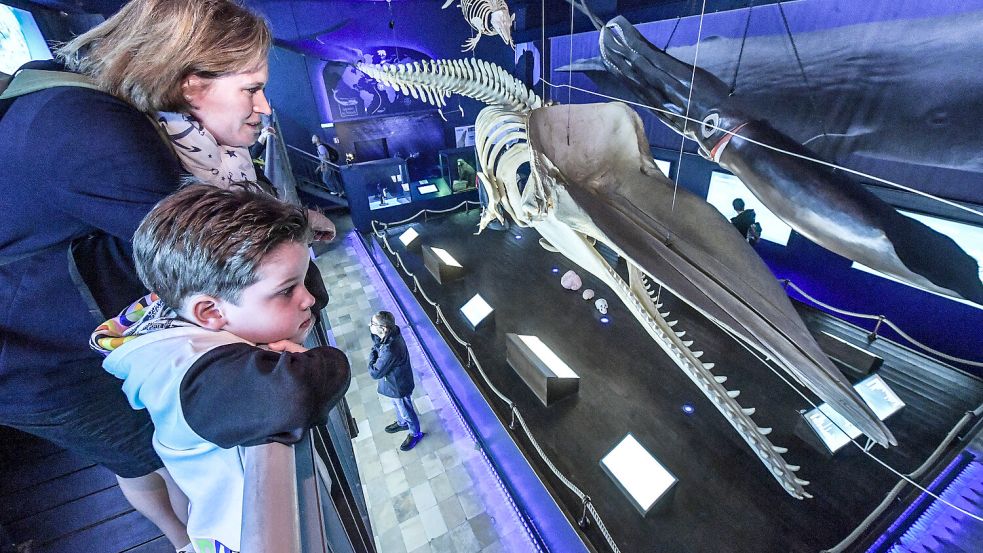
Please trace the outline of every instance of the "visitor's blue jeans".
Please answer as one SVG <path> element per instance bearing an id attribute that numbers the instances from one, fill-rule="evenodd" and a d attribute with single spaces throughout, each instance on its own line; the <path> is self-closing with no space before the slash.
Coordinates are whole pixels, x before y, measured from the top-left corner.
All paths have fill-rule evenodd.
<path id="1" fill-rule="evenodd" d="M 421 434 L 420 429 L 420 424 L 418 416 L 416 413 L 410 396 L 398 398 L 391 398 L 392 402 L 396 409 L 396 414 L 397 422 L 401 425 L 408 425 L 409 429 L 413 436 L 418 436 Z"/>

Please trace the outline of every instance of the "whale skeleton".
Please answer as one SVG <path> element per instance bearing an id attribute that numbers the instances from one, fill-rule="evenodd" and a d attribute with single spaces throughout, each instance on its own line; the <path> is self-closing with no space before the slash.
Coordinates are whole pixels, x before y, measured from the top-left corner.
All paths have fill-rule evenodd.
<path id="1" fill-rule="evenodd" d="M 780 285 L 757 254 L 722 215 L 702 199 L 673 185 L 656 166 L 636 112 L 621 103 L 550 106 L 499 66 L 473 58 L 461 60 L 437 60 L 398 65 L 358 65 L 364 73 L 405 93 L 440 107 L 453 92 L 489 103 L 476 118 L 476 146 L 481 167 L 478 177 L 490 200 L 479 222 L 479 231 L 506 212 L 519 226 L 535 228 L 554 249 L 608 285 L 657 344 L 724 416 L 786 492 L 799 499 L 811 497 L 803 487 L 809 483 L 795 475 L 799 468 L 782 459 L 787 450 L 769 441 L 770 428 L 757 426 L 752 417 L 756 410 L 737 401 L 741 391 L 725 388 L 727 377 L 713 372 L 715 364 L 702 359 L 702 354 L 659 301 L 658 287 L 663 286 L 728 333 L 819 396 L 880 445 L 897 445 L 893 436 L 818 347 Z M 594 243 L 606 244 L 627 261 L 630 274 L 627 283 L 599 253 Z M 530 174 L 523 184 L 519 175 L 528 164 Z"/>

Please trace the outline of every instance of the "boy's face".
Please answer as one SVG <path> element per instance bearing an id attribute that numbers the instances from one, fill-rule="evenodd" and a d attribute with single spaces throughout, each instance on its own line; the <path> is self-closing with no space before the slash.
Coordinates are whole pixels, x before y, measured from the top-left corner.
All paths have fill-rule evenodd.
<path id="1" fill-rule="evenodd" d="M 260 263 L 257 271 L 259 278 L 255 283 L 244 289 L 237 304 L 219 299 L 219 306 L 227 322 L 223 329 L 253 343 L 265 344 L 287 339 L 300 344 L 305 339 L 313 326 L 313 314 L 311 310 L 315 300 L 303 284 L 310 263 L 307 246 L 295 242 L 283 243 L 268 254 Z"/>
<path id="2" fill-rule="evenodd" d="M 386 327 L 382 324 L 379 321 L 374 315 L 369 323 L 370 333 L 381 338 L 385 338 L 386 332 Z"/>

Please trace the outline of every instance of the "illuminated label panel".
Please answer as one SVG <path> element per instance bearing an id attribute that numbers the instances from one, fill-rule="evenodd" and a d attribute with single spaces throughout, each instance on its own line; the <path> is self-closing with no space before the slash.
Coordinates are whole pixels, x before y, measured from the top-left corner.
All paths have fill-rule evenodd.
<path id="1" fill-rule="evenodd" d="M 450 266 L 457 267 L 462 267 L 462 265 L 445 250 L 440 248 L 433 247 L 432 249 L 441 260 L 441 261 Z"/>
<path id="2" fill-rule="evenodd" d="M 854 439 L 862 435 L 861 431 L 836 411 L 830 405 L 823 403 L 818 408 L 810 410 L 804 414 L 806 420 L 832 452 L 837 451 Z M 854 387 L 858 394 L 870 407 L 880 420 L 884 420 L 904 407 L 905 403 L 901 400 L 880 376 L 875 374 L 858 383 Z"/>
<path id="3" fill-rule="evenodd" d="M 472 325 L 475 326 L 492 312 L 493 308 L 477 293 L 474 297 L 461 307 L 461 311 Z"/>
<path id="4" fill-rule="evenodd" d="M 578 375 L 536 336 L 518 335 L 519 339 L 537 356 L 538 356 L 554 375 L 560 378 L 578 378 Z"/>
<path id="5" fill-rule="evenodd" d="M 618 445 L 601 460 L 601 465 L 635 503 L 637 507 L 644 515 L 678 480 L 629 433 Z"/>
<path id="6" fill-rule="evenodd" d="M 411 227 L 404 232 L 399 236 L 399 240 L 403 243 L 404 247 L 408 245 L 420 235 Z"/>

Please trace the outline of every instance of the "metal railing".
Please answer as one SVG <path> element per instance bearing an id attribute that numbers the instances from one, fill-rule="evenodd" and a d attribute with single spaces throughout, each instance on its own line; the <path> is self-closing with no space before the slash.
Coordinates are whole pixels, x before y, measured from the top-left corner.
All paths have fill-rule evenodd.
<path id="1" fill-rule="evenodd" d="M 242 534 L 240 550 L 244 552 L 323 553 L 376 553 L 351 445 L 352 433 L 347 403 L 343 399 L 328 413 L 328 421 L 325 425 L 312 428 L 301 441 L 293 446 L 275 443 L 244 448 L 244 477 Z M 313 347 L 330 345 L 322 317 L 304 346 Z"/>

